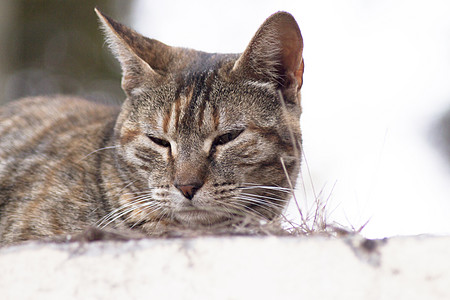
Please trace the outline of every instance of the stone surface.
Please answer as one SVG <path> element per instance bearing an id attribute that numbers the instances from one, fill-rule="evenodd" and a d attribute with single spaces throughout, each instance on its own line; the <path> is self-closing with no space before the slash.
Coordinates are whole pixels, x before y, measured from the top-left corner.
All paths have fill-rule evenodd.
<path id="1" fill-rule="evenodd" d="M 269 237 L 237 237 L 217 238 L 209 237 L 190 239 L 161 239 L 120 242 L 106 242 L 59 244 L 32 243 L 0 249 L 0 299 L 7 299 L 397 299 L 450 299 L 450 237 L 402 237 L 373 241 L 357 237 L 335 238 L 317 237 L 285 238 Z"/>

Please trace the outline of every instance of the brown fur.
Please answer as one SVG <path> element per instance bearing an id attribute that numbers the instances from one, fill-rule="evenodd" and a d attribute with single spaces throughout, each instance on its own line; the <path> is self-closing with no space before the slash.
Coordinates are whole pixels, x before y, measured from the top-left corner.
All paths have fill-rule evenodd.
<path id="1" fill-rule="evenodd" d="M 121 63 L 123 73 L 122 86 L 127 96 L 122 107 L 104 106 L 76 98 L 59 96 L 22 99 L 0 109 L 0 245 L 64 234 L 75 234 L 93 225 L 101 228 L 126 229 L 132 228 L 149 235 L 174 225 L 191 227 L 206 226 L 251 217 L 270 219 L 280 214 L 290 197 L 288 181 L 282 165 L 282 159 L 291 180 L 294 184 L 300 167 L 300 89 L 302 84 L 303 66 L 302 51 L 303 43 L 298 25 L 290 14 L 282 12 L 272 15 L 260 28 L 243 54 L 211 54 L 188 49 L 171 47 L 143 36 L 97 11 L 111 48 Z"/>

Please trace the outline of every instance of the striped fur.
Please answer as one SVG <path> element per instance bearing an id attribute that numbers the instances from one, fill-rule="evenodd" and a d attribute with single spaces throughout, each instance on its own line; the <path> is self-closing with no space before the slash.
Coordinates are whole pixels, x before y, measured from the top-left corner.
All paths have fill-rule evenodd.
<path id="1" fill-rule="evenodd" d="M 121 107 L 98 105 L 78 98 L 58 96 L 22 99 L 0 109 L 0 244 L 5 245 L 26 240 L 79 232 L 90 226 L 120 229 L 135 229 L 150 235 L 169 226 L 206 226 L 250 216 L 269 220 L 282 212 L 290 196 L 287 175 L 295 185 L 300 163 L 300 91 L 303 73 L 302 40 L 297 24 L 290 14 L 282 12 L 272 15 L 261 27 L 243 54 L 212 54 L 168 46 L 143 36 L 97 11 L 111 48 L 120 62 L 123 70 L 122 87 L 128 96 Z"/>

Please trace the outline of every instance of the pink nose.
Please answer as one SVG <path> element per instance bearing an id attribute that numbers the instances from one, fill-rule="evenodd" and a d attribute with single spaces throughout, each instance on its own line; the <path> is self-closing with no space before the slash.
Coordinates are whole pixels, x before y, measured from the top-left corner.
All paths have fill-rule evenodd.
<path id="1" fill-rule="evenodd" d="M 197 184 L 179 185 L 175 184 L 175 187 L 180 190 L 183 195 L 188 199 L 191 200 L 195 194 L 197 190 L 201 187 L 201 184 Z"/>

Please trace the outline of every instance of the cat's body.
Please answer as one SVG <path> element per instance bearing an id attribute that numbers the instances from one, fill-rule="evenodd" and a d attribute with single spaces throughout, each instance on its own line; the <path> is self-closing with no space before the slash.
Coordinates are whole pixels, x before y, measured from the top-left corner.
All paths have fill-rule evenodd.
<path id="1" fill-rule="evenodd" d="M 288 184 L 295 184 L 300 162 L 300 90 L 303 72 L 301 35 L 295 20 L 287 13 L 276 13 L 263 24 L 243 54 L 210 54 L 187 49 L 169 47 L 157 41 L 145 38 L 124 26 L 99 13 L 112 48 L 121 63 L 123 71 L 122 87 L 128 96 L 122 107 L 104 106 L 80 99 L 59 96 L 23 99 L 0 109 L 0 246 L 25 240 L 79 232 L 89 226 L 116 228 L 133 228 L 149 234 L 169 225 L 206 226 L 246 216 L 270 219 L 280 214 L 290 196 Z"/>
<path id="2" fill-rule="evenodd" d="M 89 153 L 110 143 L 114 122 L 119 111 L 119 108 L 96 105 L 81 99 L 62 97 L 27 98 L 0 109 L 0 192 L 0 224 L 1 242 L 4 243 L 78 231 L 108 213 L 111 209 L 104 196 L 101 171 L 106 152 Z"/>

